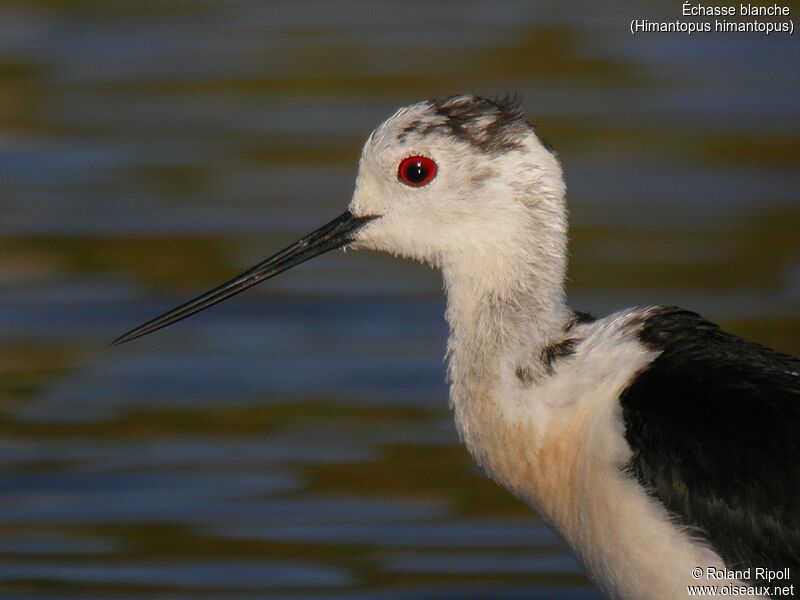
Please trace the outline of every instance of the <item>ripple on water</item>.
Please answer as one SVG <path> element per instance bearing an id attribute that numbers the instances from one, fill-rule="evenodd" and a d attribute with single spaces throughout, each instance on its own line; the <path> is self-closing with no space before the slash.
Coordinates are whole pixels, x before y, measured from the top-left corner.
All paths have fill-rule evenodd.
<path id="1" fill-rule="evenodd" d="M 236 588 L 242 590 L 266 590 L 274 588 L 319 586 L 324 587 L 351 585 L 356 581 L 343 570 L 295 562 L 265 563 L 251 564 L 223 562 L 195 561 L 190 564 L 150 562 L 83 563 L 76 565 L 43 562 L 29 563 L 0 564 L 0 581 L 9 582 L 24 580 L 56 580 L 61 582 L 76 583 L 176 587 L 198 589 Z"/>
<path id="2" fill-rule="evenodd" d="M 236 525 L 214 530 L 217 535 L 242 539 L 276 540 L 320 544 L 362 544 L 393 547 L 442 548 L 530 547 L 561 548 L 563 544 L 550 528 L 527 521 L 515 521 L 501 522 L 466 520 L 462 521 L 452 520 L 426 523 L 414 521 L 400 522 L 389 519 L 381 523 L 364 523 L 350 522 L 332 523 L 316 522 L 310 518 L 301 523 L 289 524 L 275 522 L 257 524 L 245 527 Z"/>
<path id="3" fill-rule="evenodd" d="M 161 522 L 192 523 L 212 522 L 226 515 L 242 515 L 269 516 L 270 510 L 257 500 L 248 500 L 247 496 L 267 495 L 297 490 L 303 482 L 298 476 L 287 473 L 207 473 L 174 472 L 170 473 L 103 473 L 99 474 L 73 473 L 38 473 L 7 475 L 0 480 L 0 522 L 8 524 L 45 524 L 49 525 L 133 523 Z"/>

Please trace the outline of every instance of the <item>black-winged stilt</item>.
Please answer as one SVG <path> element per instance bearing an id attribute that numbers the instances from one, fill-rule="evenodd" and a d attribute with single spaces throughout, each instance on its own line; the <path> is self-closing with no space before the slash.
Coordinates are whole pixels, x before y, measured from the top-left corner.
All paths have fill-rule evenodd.
<path id="1" fill-rule="evenodd" d="M 533 130 L 515 101 L 459 96 L 418 103 L 399 110 L 372 133 L 363 148 L 354 196 L 346 213 L 234 279 L 116 339 L 119 344 L 164 327 L 326 251 L 344 246 L 380 250 L 430 264 L 442 270 L 447 292 L 448 362 L 452 406 L 458 430 L 469 451 L 490 476 L 531 505 L 568 543 L 608 597 L 634 600 L 687 598 L 689 585 L 717 585 L 718 597 L 742 595 L 732 590 L 765 582 L 764 569 L 789 575 L 788 586 L 800 574 L 800 361 L 728 334 L 692 312 L 665 306 L 629 309 L 597 320 L 569 309 L 563 292 L 568 249 L 565 187 L 559 161 Z M 766 597 L 771 590 L 753 587 L 749 597 Z"/>

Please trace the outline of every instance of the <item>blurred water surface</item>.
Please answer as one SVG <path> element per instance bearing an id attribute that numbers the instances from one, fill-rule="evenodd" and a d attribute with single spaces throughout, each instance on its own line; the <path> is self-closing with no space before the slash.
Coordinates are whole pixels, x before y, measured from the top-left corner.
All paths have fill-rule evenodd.
<path id="1" fill-rule="evenodd" d="M 361 143 L 372 128 L 401 104 L 470 90 L 488 94 L 518 91 L 543 136 L 559 150 L 568 180 L 572 223 L 570 293 L 573 305 L 601 315 L 628 304 L 666 302 L 690 307 L 752 339 L 800 353 L 800 152 L 800 75 L 797 37 L 737 35 L 628 35 L 630 18 L 677 17 L 678 4 L 654 3 L 648 15 L 638 4 L 535 2 L 335 2 L 179 1 L 6 0 L 0 8 L 0 592 L 6 598 L 298 598 L 361 599 L 598 598 L 565 547 L 531 512 L 481 475 L 458 443 L 447 409 L 442 358 L 446 334 L 439 278 L 424 268 L 365 254 L 327 255 L 212 310 L 134 344 L 108 349 L 107 342 L 134 325 L 214 285 L 338 214 L 349 200 Z"/>

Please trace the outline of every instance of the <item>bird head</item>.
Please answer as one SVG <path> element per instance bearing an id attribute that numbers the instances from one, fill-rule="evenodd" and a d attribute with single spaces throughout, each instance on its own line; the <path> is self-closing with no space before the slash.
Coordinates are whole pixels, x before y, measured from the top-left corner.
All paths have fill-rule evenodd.
<path id="1" fill-rule="evenodd" d="M 402 108 L 373 131 L 363 147 L 354 194 L 348 210 L 331 222 L 240 275 L 189 302 L 121 336 L 114 343 L 123 343 L 174 323 L 322 253 L 340 247 L 376 249 L 442 268 L 446 278 L 470 278 L 496 293 L 522 279 L 525 265 L 541 263 L 544 271 L 554 273 L 559 285 L 563 278 L 566 226 L 563 179 L 558 159 L 539 138 L 514 99 L 491 100 L 477 96 L 467 95 L 426 101 Z"/>
<path id="2" fill-rule="evenodd" d="M 555 156 L 538 137 L 514 99 L 490 100 L 475 96 L 456 96 L 448 98 L 421 102 L 401 109 L 379 126 L 369 137 L 363 148 L 354 195 L 349 208 L 353 215 L 376 216 L 360 230 L 351 243 L 352 247 L 380 250 L 440 267 L 453 267 L 475 261 L 487 267 L 530 249 L 532 233 L 564 222 L 564 185 L 560 166 Z"/>

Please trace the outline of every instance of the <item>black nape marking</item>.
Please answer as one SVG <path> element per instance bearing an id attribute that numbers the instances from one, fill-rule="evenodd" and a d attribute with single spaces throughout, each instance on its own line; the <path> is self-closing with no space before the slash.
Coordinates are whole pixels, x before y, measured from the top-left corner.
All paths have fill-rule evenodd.
<path id="1" fill-rule="evenodd" d="M 566 338 L 545 347 L 541 353 L 541 359 L 548 375 L 554 373 L 555 364 L 558 360 L 572 355 L 575 351 L 575 347 L 580 340 L 573 338 Z"/>
<path id="2" fill-rule="evenodd" d="M 515 371 L 515 374 L 517 378 L 525 387 L 529 387 L 534 381 L 534 377 L 532 372 L 530 368 L 525 366 L 518 366 Z"/>
<path id="3" fill-rule="evenodd" d="M 526 387 L 531 386 L 538 377 L 553 374 L 558 361 L 574 354 L 576 347 L 583 339 L 576 337 L 569 337 L 553 342 L 542 349 L 537 360 L 532 361 L 534 367 L 519 365 L 515 370 L 515 377 Z M 565 335 L 573 330 L 577 325 L 593 322 L 595 319 L 591 314 L 573 310 L 573 315 L 564 325 L 562 330 Z"/>
<path id="4" fill-rule="evenodd" d="M 550 375 L 554 374 L 557 363 L 561 360 L 574 354 L 576 347 L 582 340 L 578 338 L 565 338 L 552 343 L 542 349 L 537 360 L 533 360 L 531 365 L 521 365 L 516 367 L 515 371 L 515 375 L 520 382 L 526 387 L 531 386 L 537 379 L 546 375 Z"/>
<path id="5" fill-rule="evenodd" d="M 420 120 L 414 120 L 405 127 L 403 129 L 397 137 L 397 138 L 400 143 L 404 143 L 409 133 L 419 129 L 421 124 Z"/>
<path id="6" fill-rule="evenodd" d="M 412 123 L 399 134 L 404 138 L 409 132 L 405 130 L 412 126 L 423 135 L 438 130 L 444 130 L 445 133 L 470 144 L 486 153 L 500 153 L 522 148 L 522 137 L 532 131 L 516 97 L 508 96 L 495 99 L 490 99 L 479 96 L 452 96 L 431 100 L 429 103 L 434 113 L 440 120 L 434 123 Z"/>
<path id="7" fill-rule="evenodd" d="M 446 118 L 444 125 L 449 131 L 450 135 L 463 140 L 486 152 L 502 152 L 521 148 L 522 144 L 518 137 L 529 129 L 525 116 L 515 97 L 506 96 L 493 101 L 479 96 L 457 96 L 430 101 L 436 115 Z"/>
<path id="8" fill-rule="evenodd" d="M 661 353 L 620 396 L 626 437 L 633 453 L 628 470 L 684 524 L 702 533 L 730 568 L 767 567 L 773 569 L 790 568 L 791 582 L 800 585 L 800 360 L 730 335 L 694 313 L 674 307 L 665 307 L 650 313 L 640 324 L 639 337 L 645 345 Z"/>

